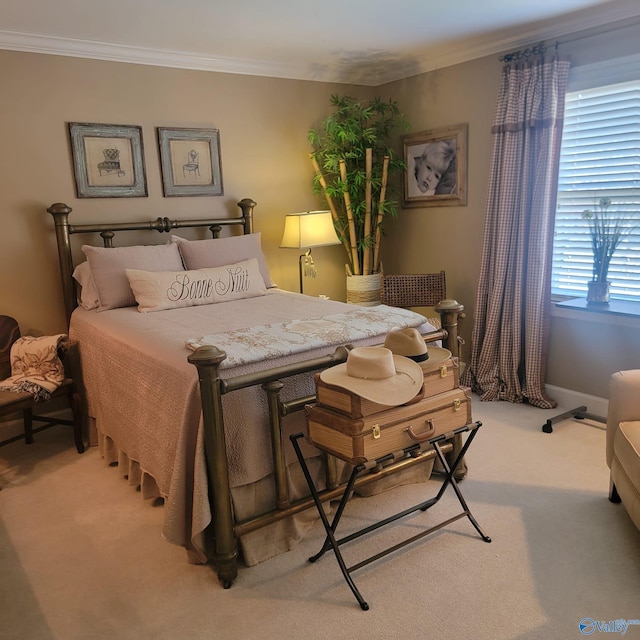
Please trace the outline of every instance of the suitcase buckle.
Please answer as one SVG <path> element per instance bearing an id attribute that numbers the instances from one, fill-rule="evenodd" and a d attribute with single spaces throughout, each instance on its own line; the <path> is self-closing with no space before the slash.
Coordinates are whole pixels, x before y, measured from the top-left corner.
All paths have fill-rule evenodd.
<path id="1" fill-rule="evenodd" d="M 461 407 L 461 400 L 458 398 L 456 398 L 453 403 L 454 411 L 459 411 Z"/>
<path id="2" fill-rule="evenodd" d="M 441 365 L 440 370 L 440 377 L 442 378 L 446 378 L 447 374 L 447 366 L 445 365 Z"/>
<path id="3" fill-rule="evenodd" d="M 381 432 L 379 424 L 374 424 L 372 427 L 372 434 L 374 439 L 379 439 L 381 435 Z"/>

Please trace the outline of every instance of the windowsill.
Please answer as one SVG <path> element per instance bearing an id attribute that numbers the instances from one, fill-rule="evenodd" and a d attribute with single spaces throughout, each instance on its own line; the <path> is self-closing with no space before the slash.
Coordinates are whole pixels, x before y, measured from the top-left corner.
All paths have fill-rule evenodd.
<path id="1" fill-rule="evenodd" d="M 587 304 L 586 298 L 577 298 L 554 302 L 550 313 L 554 317 L 573 319 L 616 326 L 622 326 L 640 328 L 640 303 L 620 300 L 612 300 L 607 304 L 599 305 Z"/>

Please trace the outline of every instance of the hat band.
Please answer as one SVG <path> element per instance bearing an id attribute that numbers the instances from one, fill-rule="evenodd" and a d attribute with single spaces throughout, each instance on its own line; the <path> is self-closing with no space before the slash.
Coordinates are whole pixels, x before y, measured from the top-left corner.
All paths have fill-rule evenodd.
<path id="1" fill-rule="evenodd" d="M 429 359 L 429 355 L 428 352 L 426 353 L 414 356 L 405 356 L 412 360 L 416 362 L 421 362 L 425 361 Z"/>

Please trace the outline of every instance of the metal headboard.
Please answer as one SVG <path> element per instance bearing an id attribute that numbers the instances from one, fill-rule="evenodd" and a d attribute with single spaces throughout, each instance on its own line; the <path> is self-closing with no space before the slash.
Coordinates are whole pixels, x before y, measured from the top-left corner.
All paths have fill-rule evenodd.
<path id="1" fill-rule="evenodd" d="M 224 219 L 207 219 L 173 220 L 166 217 L 159 217 L 155 220 L 146 222 L 105 223 L 74 225 L 69 224 L 68 218 L 73 209 L 64 203 L 54 203 L 46 210 L 54 217 L 60 271 L 67 324 L 69 324 L 71 314 L 77 305 L 75 286 L 72 276 L 74 267 L 71 246 L 71 235 L 81 233 L 99 233 L 102 238 L 105 247 L 113 247 L 113 238 L 116 232 L 125 231 L 155 230 L 161 233 L 181 228 L 208 227 L 214 238 L 218 237 L 223 226 L 241 226 L 244 234 L 253 233 L 253 212 L 256 202 L 249 198 L 245 198 L 237 203 L 242 213 L 240 217 Z"/>

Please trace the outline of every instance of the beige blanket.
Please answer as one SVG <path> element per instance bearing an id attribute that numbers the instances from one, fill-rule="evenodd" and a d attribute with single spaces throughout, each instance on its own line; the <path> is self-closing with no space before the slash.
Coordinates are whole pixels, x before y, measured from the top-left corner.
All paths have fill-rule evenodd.
<path id="1" fill-rule="evenodd" d="M 65 333 L 52 336 L 24 336 L 17 339 L 11 348 L 10 355 L 11 377 L 3 380 L 0 389 L 16 392 L 27 392 L 33 395 L 36 401 L 46 401 L 64 380 L 64 369 L 63 364 L 58 355 L 59 348 L 66 347 L 68 337 Z"/>
<path id="2" fill-rule="evenodd" d="M 109 462 L 117 460 L 129 468 L 130 481 L 140 483 L 147 497 L 162 496 L 165 500 L 164 535 L 169 541 L 187 547 L 200 547 L 199 537 L 210 521 L 197 370 L 186 361 L 189 351 L 185 345 L 188 338 L 254 327 L 256 318 L 268 324 L 354 311 L 353 306 L 282 291 L 271 291 L 265 296 L 217 304 L 142 314 L 132 307 L 101 312 L 74 311 L 69 338 L 78 349 L 90 415 L 94 420 L 103 453 Z M 267 477 L 272 471 L 266 400 L 260 389 L 249 389 L 224 395 L 225 427 L 231 487 L 245 487 Z M 223 370 L 223 376 L 244 374 L 332 353 L 339 342 L 267 361 L 253 362 Z M 287 381 L 282 399 L 302 396 L 314 392 L 311 375 L 300 375 Z M 297 413 L 285 419 L 285 430 L 293 432 L 304 428 L 302 413 Z M 375 344 L 384 341 L 384 333 L 364 339 L 360 344 Z M 413 323 L 428 331 L 422 316 L 413 313 Z"/>

